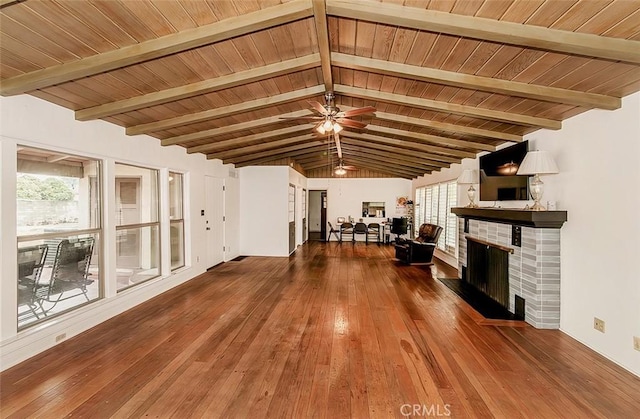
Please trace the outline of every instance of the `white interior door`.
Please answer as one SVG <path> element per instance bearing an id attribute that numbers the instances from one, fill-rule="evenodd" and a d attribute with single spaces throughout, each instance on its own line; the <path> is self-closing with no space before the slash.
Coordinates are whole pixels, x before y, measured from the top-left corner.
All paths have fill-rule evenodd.
<path id="1" fill-rule="evenodd" d="M 141 212 L 140 203 L 140 178 L 116 178 L 117 221 L 119 225 L 136 224 L 140 223 Z M 139 268 L 141 265 L 140 260 L 141 252 L 140 229 L 118 230 L 117 233 L 116 248 L 119 268 Z"/>
<path id="2" fill-rule="evenodd" d="M 205 176 L 205 197 L 206 201 L 205 214 L 205 225 L 207 240 L 207 252 L 205 258 L 208 267 L 212 267 L 224 261 L 224 200 L 223 179 L 213 177 L 209 176 Z"/>

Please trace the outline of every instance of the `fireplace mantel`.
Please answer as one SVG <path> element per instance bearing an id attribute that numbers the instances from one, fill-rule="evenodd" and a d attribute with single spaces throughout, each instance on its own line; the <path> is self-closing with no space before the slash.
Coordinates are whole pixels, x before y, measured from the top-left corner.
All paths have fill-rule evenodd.
<path id="1" fill-rule="evenodd" d="M 459 217 L 471 219 L 531 227 L 538 228 L 561 228 L 564 222 L 567 221 L 567 211 L 535 211 L 516 209 L 486 208 L 479 208 L 457 207 L 450 210 Z"/>

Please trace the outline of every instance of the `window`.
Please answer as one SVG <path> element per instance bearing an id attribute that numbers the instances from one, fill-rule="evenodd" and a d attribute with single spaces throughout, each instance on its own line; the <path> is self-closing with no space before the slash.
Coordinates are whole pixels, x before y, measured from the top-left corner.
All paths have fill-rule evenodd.
<path id="1" fill-rule="evenodd" d="M 171 269 L 174 270 L 184 266 L 185 264 L 184 239 L 184 214 L 183 201 L 184 203 L 183 192 L 184 188 L 183 181 L 183 175 L 179 173 L 169 172 L 169 187 L 170 209 L 170 241 Z"/>
<path id="2" fill-rule="evenodd" d="M 102 297 L 102 287 L 100 271 L 101 205 L 100 161 L 94 159 L 46 150 L 20 146 L 17 153 L 16 206 L 17 210 L 18 330 L 77 308 Z"/>
<path id="3" fill-rule="evenodd" d="M 447 253 L 455 256 L 457 243 L 457 220 L 455 214 L 451 214 L 451 208 L 457 204 L 457 185 L 455 181 L 427 186 L 416 189 L 415 210 L 415 220 L 416 232 L 421 224 L 426 223 L 436 224 L 444 228 L 437 243 L 437 248 Z"/>
<path id="4" fill-rule="evenodd" d="M 119 291 L 159 276 L 160 254 L 158 207 L 158 171 L 151 169 L 116 163 L 115 168 L 116 224 L 116 264 L 117 290 Z"/>

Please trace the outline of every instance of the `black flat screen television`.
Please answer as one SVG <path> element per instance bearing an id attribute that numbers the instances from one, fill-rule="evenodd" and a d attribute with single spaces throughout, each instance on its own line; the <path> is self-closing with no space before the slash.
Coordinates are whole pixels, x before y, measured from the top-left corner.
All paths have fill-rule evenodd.
<path id="1" fill-rule="evenodd" d="M 529 200 L 529 195 L 528 176 L 517 176 L 516 173 L 528 150 L 528 142 L 525 141 L 480 157 L 480 201 Z"/>

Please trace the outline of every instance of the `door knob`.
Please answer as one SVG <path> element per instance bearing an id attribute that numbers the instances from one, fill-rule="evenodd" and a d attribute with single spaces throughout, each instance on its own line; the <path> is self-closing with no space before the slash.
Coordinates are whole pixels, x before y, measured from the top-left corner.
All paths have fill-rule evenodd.
<path id="1" fill-rule="evenodd" d="M 211 228 L 210 227 L 206 227 L 206 230 L 211 230 Z"/>

